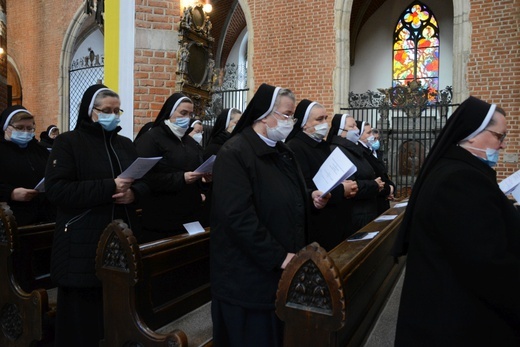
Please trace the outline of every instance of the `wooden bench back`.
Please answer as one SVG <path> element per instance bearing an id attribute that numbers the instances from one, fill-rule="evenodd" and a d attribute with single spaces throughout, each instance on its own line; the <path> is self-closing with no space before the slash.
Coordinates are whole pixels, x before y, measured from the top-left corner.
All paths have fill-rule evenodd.
<path id="1" fill-rule="evenodd" d="M 0 334 L 0 346 L 27 346 L 36 341 L 46 340 L 53 332 L 45 327 L 45 317 L 54 315 L 53 311 L 49 306 L 49 300 L 47 290 L 53 287 L 50 278 L 50 256 L 54 231 L 55 227 L 54 223 L 26 226 L 18 228 L 12 212 L 7 204 L 2 202 L 0 206 L 0 322 L 2 327 L 2 334 Z"/>
<path id="2" fill-rule="evenodd" d="M 164 335 L 154 333 L 157 329 L 192 311 L 210 301 L 209 270 L 209 231 L 194 235 L 183 234 L 139 245 L 128 226 L 119 220 L 113 222 L 105 229 L 99 242 L 96 259 L 96 272 L 103 284 L 105 328 L 105 337 L 102 346 L 121 346 L 126 343 L 141 343 L 146 346 L 160 346 L 175 342 L 179 345 L 187 345 L 185 333 L 178 330 L 172 334 Z"/>
<path id="3" fill-rule="evenodd" d="M 404 261 L 397 263 L 391 253 L 403 215 L 404 208 L 387 210 L 384 215 L 399 214 L 394 220 L 381 222 L 372 222 L 357 232 L 380 231 L 373 240 L 351 242 L 345 241 L 328 253 L 316 243 L 311 244 L 298 253 L 283 272 L 277 293 L 276 308 L 277 315 L 285 322 L 284 345 L 289 347 L 306 345 L 313 346 L 360 346 L 364 341 L 403 267 Z"/>

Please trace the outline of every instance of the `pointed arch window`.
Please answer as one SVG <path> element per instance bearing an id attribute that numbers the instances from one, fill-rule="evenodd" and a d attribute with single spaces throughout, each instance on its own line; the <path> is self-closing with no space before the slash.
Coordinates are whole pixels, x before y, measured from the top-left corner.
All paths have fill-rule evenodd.
<path id="1" fill-rule="evenodd" d="M 416 78 L 421 83 L 422 87 L 437 91 L 439 88 L 439 50 L 440 46 L 439 33 L 439 29 L 437 21 L 431 10 L 425 5 L 418 1 L 413 1 L 401 15 L 398 21 L 394 32 L 393 41 L 393 86 L 405 85 Z"/>

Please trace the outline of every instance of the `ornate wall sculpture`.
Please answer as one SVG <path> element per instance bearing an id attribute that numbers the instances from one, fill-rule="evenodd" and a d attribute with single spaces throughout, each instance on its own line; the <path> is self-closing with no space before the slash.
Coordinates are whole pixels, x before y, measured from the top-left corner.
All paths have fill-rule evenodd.
<path id="1" fill-rule="evenodd" d="M 211 106 L 211 97 L 213 86 L 215 79 L 215 62 L 211 53 L 214 40 L 211 36 L 211 31 L 212 25 L 208 15 L 204 12 L 202 3 L 193 7 L 185 8 L 179 26 L 179 49 L 177 53 L 177 78 L 176 91 L 181 92 L 192 99 L 194 103 L 194 111 L 198 118 L 204 119 L 207 108 Z"/>

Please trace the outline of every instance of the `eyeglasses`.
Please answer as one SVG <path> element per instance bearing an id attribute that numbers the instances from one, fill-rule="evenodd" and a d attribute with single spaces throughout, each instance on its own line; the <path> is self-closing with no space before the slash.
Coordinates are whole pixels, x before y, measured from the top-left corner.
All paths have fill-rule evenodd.
<path id="1" fill-rule="evenodd" d="M 35 128 L 30 126 L 25 126 L 17 125 L 19 126 L 12 125 L 8 125 L 10 126 L 16 130 L 18 131 L 25 132 L 30 132 L 34 133 L 35 132 Z"/>
<path id="2" fill-rule="evenodd" d="M 284 120 L 289 120 L 293 122 L 293 123 L 297 123 L 295 122 L 297 121 L 292 114 L 291 116 L 283 114 L 277 111 L 273 111 L 273 113 L 275 113 L 280 116 L 284 118 L 286 119 Z"/>
<path id="3" fill-rule="evenodd" d="M 102 113 L 107 114 L 114 114 L 120 116 L 122 115 L 124 111 L 121 109 L 113 109 L 115 110 L 107 109 L 100 109 L 96 107 L 92 107 L 96 110 Z"/>
<path id="4" fill-rule="evenodd" d="M 195 118 L 195 113 L 182 110 L 184 111 L 179 111 L 180 116 L 175 117 L 177 118 L 188 118 L 192 119 Z"/>
<path id="5" fill-rule="evenodd" d="M 507 133 L 501 133 L 493 131 L 488 129 L 484 129 L 484 130 L 489 132 L 493 134 L 501 144 L 504 141 L 507 135 Z"/>

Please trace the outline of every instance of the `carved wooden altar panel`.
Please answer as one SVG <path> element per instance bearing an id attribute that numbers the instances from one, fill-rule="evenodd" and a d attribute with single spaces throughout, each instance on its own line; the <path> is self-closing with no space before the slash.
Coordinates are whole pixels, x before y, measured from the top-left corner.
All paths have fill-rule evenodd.
<path id="1" fill-rule="evenodd" d="M 177 78 L 176 91 L 181 92 L 192 99 L 194 103 L 194 111 L 198 118 L 204 118 L 206 108 L 210 106 L 214 75 L 215 62 L 211 53 L 214 40 L 211 36 L 211 31 L 212 25 L 208 15 L 204 12 L 202 4 L 185 8 L 181 20 L 179 27 L 179 49 L 177 53 Z"/>

